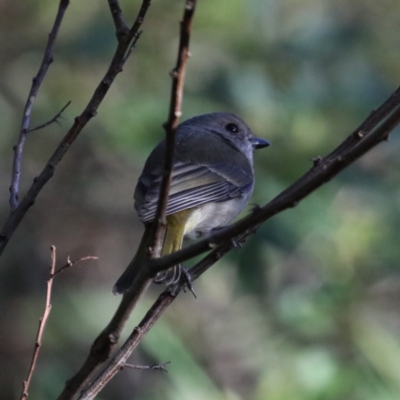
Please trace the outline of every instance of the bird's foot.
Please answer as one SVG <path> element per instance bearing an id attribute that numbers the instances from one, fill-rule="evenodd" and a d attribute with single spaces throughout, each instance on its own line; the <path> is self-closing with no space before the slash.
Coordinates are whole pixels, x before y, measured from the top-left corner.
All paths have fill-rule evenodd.
<path id="1" fill-rule="evenodd" d="M 186 292 L 185 288 L 186 288 L 191 292 L 195 299 L 196 298 L 197 300 L 197 297 L 194 290 L 191 279 L 191 276 L 187 268 L 184 267 L 180 265 L 181 273 L 180 281 L 184 284 L 183 289 L 184 292 Z"/>
<path id="2" fill-rule="evenodd" d="M 164 284 L 168 286 L 173 286 L 179 282 L 183 284 L 184 293 L 186 288 L 192 293 L 195 298 L 197 298 L 193 286 L 191 282 L 191 277 L 189 271 L 184 267 L 180 264 L 179 264 L 165 271 L 162 271 L 157 274 L 153 280 L 154 283 L 159 284 Z"/>
<path id="3" fill-rule="evenodd" d="M 170 286 L 176 283 L 180 280 L 181 274 L 181 267 L 182 266 L 178 265 L 157 273 L 153 280 L 154 283 L 159 284 L 163 284 L 169 286 Z"/>

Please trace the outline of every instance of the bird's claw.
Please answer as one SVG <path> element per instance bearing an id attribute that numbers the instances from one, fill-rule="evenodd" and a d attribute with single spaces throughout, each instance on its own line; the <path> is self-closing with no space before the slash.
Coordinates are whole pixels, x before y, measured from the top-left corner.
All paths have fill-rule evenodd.
<path id="1" fill-rule="evenodd" d="M 191 280 L 191 277 L 189 271 L 185 267 L 181 266 L 180 265 L 181 271 L 181 280 L 184 285 L 183 287 L 183 291 L 186 292 L 185 288 L 186 288 L 191 292 L 195 299 L 196 298 L 197 299 Z"/>

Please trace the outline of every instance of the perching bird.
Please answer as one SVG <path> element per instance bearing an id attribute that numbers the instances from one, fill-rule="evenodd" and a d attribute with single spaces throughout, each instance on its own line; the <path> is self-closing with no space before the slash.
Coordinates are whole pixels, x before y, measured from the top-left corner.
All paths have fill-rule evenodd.
<path id="1" fill-rule="evenodd" d="M 209 234 L 213 230 L 225 227 L 231 223 L 247 204 L 254 188 L 253 150 L 268 146 L 270 142 L 254 136 L 251 130 L 245 122 L 234 114 L 220 112 L 196 116 L 180 124 L 177 128 L 175 138 L 175 150 L 171 184 L 166 211 L 166 231 L 162 251 L 163 255 L 173 253 L 181 248 L 184 236 L 193 239 Z M 134 192 L 135 207 L 140 219 L 145 225 L 145 236 L 149 229 L 157 208 L 160 185 L 164 168 L 165 152 L 165 139 L 155 147 L 148 158 Z M 113 294 L 122 294 L 129 289 L 138 272 L 134 259 L 113 287 Z M 177 281 L 182 273 L 179 265 L 157 274 L 154 282 L 169 284 Z"/>

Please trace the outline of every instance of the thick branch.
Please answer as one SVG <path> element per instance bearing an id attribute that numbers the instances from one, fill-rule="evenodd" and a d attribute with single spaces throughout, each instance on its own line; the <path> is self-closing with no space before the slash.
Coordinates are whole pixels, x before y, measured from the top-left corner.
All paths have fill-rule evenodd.
<path id="1" fill-rule="evenodd" d="M 145 336 L 167 308 L 175 299 L 182 289 L 183 285 L 181 282 L 172 287 L 167 288 L 158 298 L 137 327 L 135 327 L 129 337 L 114 356 L 109 364 L 87 388 L 82 393 L 78 400 L 86 400 L 93 399 L 116 374 L 126 366 L 127 360 Z M 233 242 L 228 242 L 213 251 L 205 257 L 190 270 L 193 282 L 234 246 Z"/>
<path id="2" fill-rule="evenodd" d="M 102 372 L 80 395 L 79 400 L 86 400 L 93 399 L 116 374 L 122 369 L 123 369 L 129 357 L 133 351 L 159 318 L 165 310 L 172 302 L 176 297 L 180 290 L 180 288 L 175 291 L 172 291 L 168 289 L 162 293 L 143 319 L 137 327 L 133 331 L 118 352 L 116 353 L 111 362 Z"/>
<path id="3" fill-rule="evenodd" d="M 17 208 L 18 204 L 18 196 L 21 173 L 21 169 L 22 155 L 26 138 L 28 132 L 33 105 L 41 85 L 49 67 L 53 60 L 53 47 L 59 30 L 66 10 L 69 4 L 69 0 L 61 0 L 58 9 L 54 24 L 50 33 L 42 61 L 37 74 L 33 79 L 31 87 L 24 110 L 17 144 L 14 147 L 14 154 L 10 192 L 10 198 L 9 200 L 11 212 Z"/>
<path id="4" fill-rule="evenodd" d="M 122 13 L 118 0 L 108 0 L 109 7 L 113 18 L 116 30 L 116 35 L 119 41 L 123 36 L 126 36 L 129 32 L 129 28 L 125 22 Z"/>
<path id="5" fill-rule="evenodd" d="M 129 33 L 125 38 L 120 40 L 108 70 L 96 89 L 88 104 L 80 116 L 76 117 L 74 123 L 57 148 L 38 177 L 34 179 L 33 183 L 17 208 L 10 213 L 6 221 L 0 234 L 0 257 L 3 252 L 10 238 L 30 207 L 33 205 L 38 195 L 44 186 L 53 175 L 55 169 L 71 145 L 86 125 L 96 114 L 97 110 L 104 98 L 118 73 L 122 71 L 123 66 L 126 59 L 126 54 L 130 49 L 131 43 L 137 35 L 137 34 L 146 14 L 151 0 L 143 0 L 139 13 Z"/>
<path id="6" fill-rule="evenodd" d="M 248 236 L 262 223 L 274 215 L 288 208 L 292 208 L 312 192 L 330 180 L 346 167 L 387 137 L 393 128 L 399 123 L 400 115 L 400 89 L 398 89 L 379 109 L 371 114 L 362 125 L 358 128 L 343 142 L 337 148 L 324 158 L 319 158 L 313 167 L 293 184 L 264 207 L 255 208 L 251 214 L 224 230 L 219 231 L 207 238 L 172 254 L 151 260 L 149 267 L 152 275 L 216 247 L 223 243 L 244 233 Z"/>

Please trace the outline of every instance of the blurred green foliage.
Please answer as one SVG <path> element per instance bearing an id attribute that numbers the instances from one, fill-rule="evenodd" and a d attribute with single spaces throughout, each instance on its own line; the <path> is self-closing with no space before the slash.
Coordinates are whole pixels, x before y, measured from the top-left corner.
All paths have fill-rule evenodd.
<path id="1" fill-rule="evenodd" d="M 319 400 L 398 400 L 400 389 L 400 247 L 397 240 L 400 234 L 400 140 L 395 132 L 390 139 L 297 206 L 263 225 L 242 250 L 235 250 L 196 282 L 197 300 L 186 294 L 179 297 L 134 353 L 131 363 L 144 364 L 172 361 L 168 372 L 123 370 L 98 397 L 102 399 Z M 111 295 L 111 287 L 135 251 L 142 229 L 132 207 L 132 191 L 148 153 L 163 135 L 161 125 L 167 117 L 170 85 L 168 74 L 175 62 L 183 0 L 153 1 L 143 28 L 143 34 L 130 60 L 112 87 L 96 116 L 77 139 L 15 234 L 0 262 L 0 307 L 2 318 L 0 330 L 0 390 L 3 398 L 17 398 L 29 364 L 38 319 L 42 312 L 52 243 L 58 250 L 58 264 L 87 255 L 98 255 L 100 259 L 59 275 L 54 285 L 53 310 L 44 336 L 44 344 L 30 392 L 31 399 L 53 399 L 87 356 L 90 343 L 108 321 L 120 300 Z M 399 86 L 400 44 L 400 5 L 397 1 L 334 0 L 198 0 L 184 97 L 184 119 L 203 112 L 232 111 L 244 118 L 257 134 L 271 140 L 274 146 L 255 155 L 257 185 L 252 202 L 264 204 L 311 167 L 311 157 L 327 154 Z M 32 127 L 49 119 L 69 100 L 73 101 L 60 123 L 29 135 L 23 159 L 22 193 L 39 172 L 76 115 L 81 112 L 107 68 L 116 43 L 112 21 L 105 1 L 71 2 L 55 47 L 55 60 L 40 91 L 33 113 Z M 0 150 L 0 221 L 7 216 L 12 153 L 30 83 L 38 68 L 57 5 L 51 0 L 1 1 L 2 23 L 0 27 L 0 111 L 2 127 Z M 160 288 L 155 287 L 145 297 L 128 324 L 131 329 L 144 314 Z M 120 1 L 128 20 L 132 22 L 141 1 Z"/>

